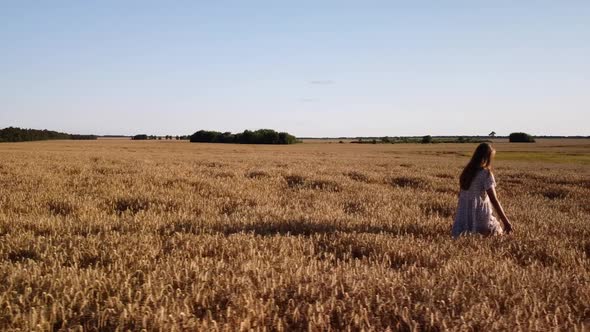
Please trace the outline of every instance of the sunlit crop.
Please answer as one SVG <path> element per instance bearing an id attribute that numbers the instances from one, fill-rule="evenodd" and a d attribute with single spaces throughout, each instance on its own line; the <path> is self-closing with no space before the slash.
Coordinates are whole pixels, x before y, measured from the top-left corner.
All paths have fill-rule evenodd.
<path id="1" fill-rule="evenodd" d="M 66 141 L 0 144 L 0 325 L 3 329 L 52 330 L 83 328 L 87 330 L 293 330 L 481 330 L 579 330 L 590 328 L 590 145 L 586 140 L 555 140 L 521 145 L 498 142 L 495 169 L 499 197 L 515 227 L 515 236 L 486 238 L 475 236 L 452 240 L 450 230 L 456 204 L 459 174 L 475 144 L 300 144 L 289 146 L 216 145 L 183 142 L 102 140 L 83 142 Z"/>

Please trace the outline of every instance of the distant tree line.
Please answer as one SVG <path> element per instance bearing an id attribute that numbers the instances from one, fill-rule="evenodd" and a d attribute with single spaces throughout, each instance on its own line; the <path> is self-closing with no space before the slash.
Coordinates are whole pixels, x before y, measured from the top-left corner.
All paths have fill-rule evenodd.
<path id="1" fill-rule="evenodd" d="M 577 135 L 571 136 L 553 136 L 541 135 L 537 135 L 539 136 L 535 136 L 535 138 L 550 139 L 586 139 L 590 138 L 590 136 Z"/>
<path id="2" fill-rule="evenodd" d="M 420 143 L 424 144 L 437 143 L 479 143 L 487 141 L 481 137 L 466 137 L 462 136 L 454 137 L 433 137 L 430 135 L 420 137 L 388 137 L 390 136 L 372 138 L 360 137 L 355 140 L 351 141 L 351 143 L 362 144 L 387 144 L 410 143 Z M 340 143 L 344 143 L 342 140 Z"/>
<path id="3" fill-rule="evenodd" d="M 70 139 L 75 140 L 97 140 L 98 138 L 98 136 L 94 135 L 86 135 L 72 134 L 71 136 L 70 134 Z"/>
<path id="4" fill-rule="evenodd" d="M 91 135 L 75 135 L 53 131 L 46 130 L 26 129 L 19 128 L 15 127 L 9 127 L 0 130 L 0 142 L 21 142 L 28 141 L 51 140 L 65 139 L 86 140 L 93 140 L 97 139 L 97 136 Z"/>
<path id="5" fill-rule="evenodd" d="M 191 137 L 187 135 L 178 136 L 178 135 L 174 136 L 170 135 L 162 136 L 151 135 L 143 134 L 139 134 L 132 137 L 130 138 L 133 140 L 163 140 L 161 139 L 170 140 L 187 140 Z"/>
<path id="6" fill-rule="evenodd" d="M 270 129 L 262 129 L 253 131 L 247 130 L 243 132 L 234 134 L 230 132 L 224 132 L 199 130 L 190 136 L 190 142 L 211 143 L 226 143 L 249 144 L 292 144 L 297 143 L 296 137 L 286 132 L 280 132 Z"/>
<path id="7" fill-rule="evenodd" d="M 492 131 L 487 137 L 483 136 L 441 136 L 433 137 L 429 135 L 421 137 L 387 137 L 389 136 L 381 137 L 359 137 L 355 140 L 351 141 L 351 143 L 364 144 L 402 143 L 421 143 L 425 144 L 434 143 L 479 143 L 489 141 L 487 138 L 497 138 L 496 133 Z M 535 142 L 535 138 L 529 134 L 521 132 L 510 133 L 508 137 L 510 142 Z M 583 136 L 573 136 L 569 138 L 586 138 Z M 553 138 L 558 138 L 558 136 L 551 137 L 547 136 L 542 136 L 540 137 Z M 344 143 L 342 140 L 340 143 Z"/>

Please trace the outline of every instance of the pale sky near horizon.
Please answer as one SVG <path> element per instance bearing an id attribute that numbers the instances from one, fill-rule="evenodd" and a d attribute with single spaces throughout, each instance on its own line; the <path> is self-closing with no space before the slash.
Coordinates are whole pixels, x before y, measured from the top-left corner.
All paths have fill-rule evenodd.
<path id="1" fill-rule="evenodd" d="M 302 136 L 485 135 L 494 130 L 502 136 L 517 130 L 537 135 L 590 135 L 590 1 L 308 1 L 0 1 L 0 127 L 14 126 L 86 134 L 190 134 L 199 129 L 240 132 L 245 129 L 271 128 Z"/>

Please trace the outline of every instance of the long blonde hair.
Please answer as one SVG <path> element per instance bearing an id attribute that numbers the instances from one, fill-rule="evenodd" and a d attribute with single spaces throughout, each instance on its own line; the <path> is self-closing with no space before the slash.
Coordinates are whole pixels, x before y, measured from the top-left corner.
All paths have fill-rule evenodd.
<path id="1" fill-rule="evenodd" d="M 476 149 L 471 159 L 462 172 L 460 178 L 460 188 L 464 190 L 468 190 L 474 178 L 479 170 L 484 169 L 488 169 L 491 171 L 492 167 L 492 163 L 493 155 L 495 151 L 493 147 L 488 143 L 481 143 Z"/>

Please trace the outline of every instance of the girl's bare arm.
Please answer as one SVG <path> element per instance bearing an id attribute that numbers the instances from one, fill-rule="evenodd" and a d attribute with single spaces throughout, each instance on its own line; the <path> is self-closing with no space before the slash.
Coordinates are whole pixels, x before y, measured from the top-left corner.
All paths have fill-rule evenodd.
<path id="1" fill-rule="evenodd" d="M 507 233 L 510 233 L 512 230 L 512 226 L 505 213 L 497 197 L 497 195 L 494 187 L 492 187 L 486 191 L 489 197 L 491 202 L 503 223 L 504 224 L 504 228 Z"/>

